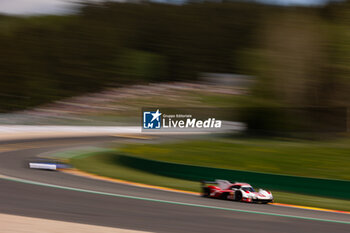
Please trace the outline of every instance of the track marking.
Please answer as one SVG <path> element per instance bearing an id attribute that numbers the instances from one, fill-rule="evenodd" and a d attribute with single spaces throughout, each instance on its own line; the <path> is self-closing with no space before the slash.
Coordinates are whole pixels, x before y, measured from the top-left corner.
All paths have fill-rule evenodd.
<path id="1" fill-rule="evenodd" d="M 139 133 L 140 134 L 114 134 L 110 136 L 112 136 L 122 138 L 127 138 L 138 139 L 142 139 L 146 140 L 149 139 L 153 139 L 154 137 L 152 136 Z"/>
<path id="2" fill-rule="evenodd" d="M 73 170 L 65 170 L 64 172 L 74 175 L 87 177 L 90 178 L 108 181 L 118 183 L 134 186 L 140 187 L 160 190 L 172 192 L 183 193 L 193 195 L 200 195 L 200 193 L 163 187 L 160 186 L 150 185 L 134 182 L 112 178 L 97 175 L 89 173 L 75 169 Z M 20 150 L 31 149 L 46 147 L 57 146 L 57 144 L 53 145 L 47 145 L 47 142 L 20 142 L 16 143 L 10 143 L 1 145 L 3 148 L 0 149 L 0 153 Z M 346 211 L 336 210 L 321 208 L 305 206 L 296 205 L 279 203 L 268 203 L 271 205 L 281 206 L 286 207 L 304 209 L 319 211 L 330 212 L 335 213 L 350 214 L 350 212 Z M 59 145 L 65 145 L 64 139 L 58 139 Z M 78 145 L 84 145 L 87 143 L 78 143 Z M 77 145 L 74 142 L 73 145 Z M 113 135 L 116 136 L 118 135 Z"/>
<path id="3" fill-rule="evenodd" d="M 72 175 L 73 175 L 94 179 L 116 183 L 129 185 L 139 187 L 153 189 L 165 191 L 167 191 L 195 195 L 200 195 L 200 193 L 196 192 L 181 190 L 170 188 L 159 186 L 151 185 L 140 183 L 123 180 L 114 178 L 106 177 L 81 171 L 82 170 L 74 169 L 65 169 L 59 171 Z"/>
<path id="4" fill-rule="evenodd" d="M 200 193 L 198 192 L 193 192 L 189 191 L 170 188 L 159 186 L 151 185 L 140 183 L 123 180 L 119 179 L 102 176 L 86 172 L 76 169 L 65 169 L 60 171 L 66 173 L 73 175 L 80 176 L 92 179 L 94 179 L 116 183 L 129 185 L 138 187 L 147 188 L 165 191 L 195 195 L 200 195 Z M 278 203 L 269 203 L 269 205 L 271 205 L 287 207 L 303 209 L 319 211 L 336 213 L 349 214 L 350 214 L 350 212 L 346 211 L 328 209 L 324 208 L 313 207 L 297 205 Z"/>
<path id="5" fill-rule="evenodd" d="M 271 205 L 281 206 L 286 207 L 296 208 L 303 209 L 313 210 L 320 211 L 336 213 L 349 214 L 350 214 L 350 212 L 347 211 L 335 210 L 323 208 L 314 207 L 304 206 L 288 204 L 278 203 L 271 203 Z"/>
<path id="6" fill-rule="evenodd" d="M 234 212 L 248 213 L 253 214 L 257 214 L 269 216 L 273 216 L 291 218 L 295 219 L 310 220 L 324 222 L 336 223 L 345 224 L 350 224 L 350 221 L 343 221 L 327 219 L 316 218 L 291 215 L 280 214 L 264 212 L 244 210 L 228 208 L 213 206 L 203 205 L 190 203 L 171 201 L 156 199 L 133 196 L 103 192 L 91 190 L 76 188 L 64 186 L 50 184 L 39 182 L 22 179 L 3 175 L 0 175 L 0 179 L 22 183 L 34 185 L 54 188 L 73 191 L 81 192 L 100 195 L 116 197 L 139 200 L 155 202 L 169 204 L 185 206 L 196 207 L 211 209 L 222 210 Z"/>
<path id="7" fill-rule="evenodd" d="M 64 139 L 62 140 L 53 141 L 47 142 L 23 142 L 4 144 L 0 144 L 0 153 L 15 151 L 22 150 L 30 149 L 34 149 L 50 147 L 55 147 L 65 145 L 70 145 L 74 146 L 77 145 L 77 146 L 81 145 L 85 145 L 87 144 L 83 142 L 79 143 L 73 143 L 65 142 Z"/>

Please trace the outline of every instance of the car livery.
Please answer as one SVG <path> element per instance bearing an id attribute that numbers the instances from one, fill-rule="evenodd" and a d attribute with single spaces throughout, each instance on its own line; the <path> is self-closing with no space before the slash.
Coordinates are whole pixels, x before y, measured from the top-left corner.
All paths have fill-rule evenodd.
<path id="1" fill-rule="evenodd" d="M 250 202 L 267 204 L 268 203 L 273 202 L 273 196 L 270 191 L 261 189 L 257 192 L 254 189 L 250 184 L 246 183 L 236 182 L 232 183 L 226 180 L 217 180 L 213 181 L 201 181 L 202 187 L 202 196 L 206 197 L 222 199 L 236 201 Z"/>

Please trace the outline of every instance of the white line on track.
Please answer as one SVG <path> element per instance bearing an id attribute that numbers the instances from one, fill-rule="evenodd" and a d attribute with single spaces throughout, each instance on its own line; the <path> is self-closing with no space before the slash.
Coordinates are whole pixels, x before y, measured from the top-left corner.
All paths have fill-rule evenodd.
<path id="1" fill-rule="evenodd" d="M 190 203 L 171 201 L 156 199 L 133 196 L 103 192 L 91 190 L 75 188 L 71 187 L 56 185 L 39 182 L 28 180 L 2 175 L 0 173 L 0 179 L 29 184 L 47 187 L 60 189 L 81 192 L 109 196 L 139 200 L 155 202 L 169 204 L 185 206 L 196 207 L 211 209 L 221 210 L 228 211 L 245 213 L 254 214 L 282 217 L 298 219 L 309 220 L 334 223 L 350 224 L 350 221 L 342 221 L 327 219 L 316 218 L 291 215 L 280 214 L 264 212 L 244 210 L 229 208 L 219 207 L 215 206 L 203 205 Z"/>

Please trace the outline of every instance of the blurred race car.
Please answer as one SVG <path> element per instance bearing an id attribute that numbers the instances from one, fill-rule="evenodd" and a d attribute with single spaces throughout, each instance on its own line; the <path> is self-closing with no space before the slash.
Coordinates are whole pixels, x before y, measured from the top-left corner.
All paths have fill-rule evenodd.
<path id="1" fill-rule="evenodd" d="M 217 180 L 213 181 L 201 181 L 202 187 L 202 196 L 221 199 L 237 201 L 250 202 L 267 204 L 268 203 L 273 202 L 273 196 L 270 191 L 261 189 L 257 192 L 254 189 L 250 184 L 236 182 L 232 183 L 226 180 Z"/>

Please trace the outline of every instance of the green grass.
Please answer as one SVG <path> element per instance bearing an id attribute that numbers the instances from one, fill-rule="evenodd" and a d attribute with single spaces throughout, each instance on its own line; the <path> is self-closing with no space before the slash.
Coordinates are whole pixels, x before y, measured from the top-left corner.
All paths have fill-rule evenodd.
<path id="1" fill-rule="evenodd" d="M 122 153 L 128 154 L 151 159 L 195 165 L 260 172 L 312 177 L 335 179 L 350 180 L 350 143 L 349 139 L 345 139 L 334 142 L 296 141 L 272 140 L 244 139 L 212 139 L 214 140 L 191 141 L 168 144 L 157 144 L 129 145 L 120 149 Z"/>
<path id="2" fill-rule="evenodd" d="M 114 153 L 102 152 L 95 153 L 82 154 L 79 156 L 71 158 L 70 162 L 75 168 L 95 174 L 120 179 L 147 184 L 167 187 L 191 191 L 199 191 L 199 186 L 198 182 L 189 181 L 173 178 L 164 177 L 160 176 L 150 173 L 145 172 L 118 164 L 116 160 L 116 156 Z"/>
<path id="3" fill-rule="evenodd" d="M 199 192 L 200 190 L 198 182 L 189 181 L 161 176 L 146 172 L 131 168 L 118 164 L 115 153 L 105 152 L 95 152 L 93 153 L 83 154 L 80 156 L 73 157 L 71 160 L 72 165 L 77 168 L 84 171 L 104 176 L 142 183 L 178 189 Z M 290 204 L 301 205 L 324 208 L 341 210 L 350 211 L 350 200 L 344 200 L 320 197 L 290 193 L 273 191 L 275 202 Z"/>

